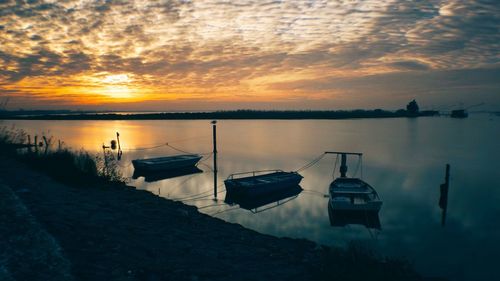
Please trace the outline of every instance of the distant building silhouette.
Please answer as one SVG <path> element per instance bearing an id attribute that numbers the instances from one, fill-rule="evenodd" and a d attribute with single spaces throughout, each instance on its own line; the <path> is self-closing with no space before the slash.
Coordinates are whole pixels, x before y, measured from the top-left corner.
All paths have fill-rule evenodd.
<path id="1" fill-rule="evenodd" d="M 407 109 L 407 113 L 411 116 L 415 116 L 418 115 L 419 111 L 419 107 L 417 103 L 414 98 L 414 100 L 413 100 L 407 104 L 406 109 Z"/>

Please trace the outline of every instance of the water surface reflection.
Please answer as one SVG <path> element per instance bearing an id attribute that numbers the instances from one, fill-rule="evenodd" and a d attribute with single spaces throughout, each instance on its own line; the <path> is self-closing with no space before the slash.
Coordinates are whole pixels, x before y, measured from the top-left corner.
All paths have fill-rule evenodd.
<path id="1" fill-rule="evenodd" d="M 214 204 L 210 160 L 199 166 L 204 172 L 153 181 L 143 177 L 132 179 L 133 171 L 130 161 L 134 159 L 177 154 L 172 148 L 164 146 L 154 149 L 138 150 L 167 142 L 189 152 L 208 153 L 212 150 L 210 122 L 205 120 L 189 121 L 5 121 L 7 126 L 13 124 L 32 133 L 41 133 L 40 129 L 63 140 L 70 146 L 99 152 L 103 142 L 107 142 L 120 132 L 123 157 L 119 164 L 125 175 L 131 178 L 131 184 L 169 198 L 182 199 L 187 203 L 199 206 L 201 211 L 231 222 L 235 222 L 264 233 L 282 236 L 305 238 L 329 245 L 343 245 L 353 240 L 371 247 L 384 255 L 408 257 L 421 271 L 431 275 L 446 276 L 454 280 L 483 280 L 499 278 L 494 262 L 500 257 L 500 228 L 497 222 L 500 212 L 499 202 L 500 194 L 497 162 L 500 157 L 498 138 L 500 134 L 500 117 L 472 115 L 467 119 L 461 120 L 446 118 L 338 120 L 306 120 L 288 121 L 272 120 L 222 121 L 218 123 L 219 183 L 223 181 L 229 174 L 244 171 L 271 169 L 295 170 L 327 150 L 359 151 L 364 153 L 363 176 L 378 192 L 384 204 L 380 212 L 381 231 L 369 231 L 363 225 L 352 225 L 332 228 L 327 210 L 328 198 L 323 197 L 328 191 L 335 159 L 327 156 L 315 166 L 303 172 L 302 191 L 297 198 L 277 207 L 256 214 L 222 203 L 225 196 L 223 187 L 219 186 L 218 202 Z M 441 227 L 441 211 L 438 206 L 439 186 L 443 180 L 445 163 L 451 164 L 451 174 L 446 227 Z M 352 177 L 357 163 L 348 163 Z"/>

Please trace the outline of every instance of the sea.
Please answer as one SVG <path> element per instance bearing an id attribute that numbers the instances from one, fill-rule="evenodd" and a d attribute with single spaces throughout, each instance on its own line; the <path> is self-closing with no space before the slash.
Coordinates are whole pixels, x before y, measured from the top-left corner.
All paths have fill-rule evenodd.
<path id="1" fill-rule="evenodd" d="M 122 157 L 114 162 L 130 185 L 149 191 L 159 196 L 197 206 L 199 211 L 232 223 L 236 223 L 259 232 L 276 236 L 308 239 L 323 245 L 342 247 L 358 245 L 382 258 L 400 258 L 408 261 L 420 272 L 427 276 L 447 278 L 451 280 L 500 280 L 500 275 L 496 267 L 500 256 L 500 116 L 477 113 L 463 119 L 456 119 L 445 116 L 437 117 L 336 120 L 221 120 L 216 123 L 217 181 L 214 187 L 214 160 L 213 125 L 210 120 L 73 121 L 15 120 L 0 121 L 0 126 L 23 130 L 32 136 L 52 136 L 55 147 L 60 139 L 63 146 L 76 150 L 83 149 L 102 157 L 104 147 L 119 136 Z M 332 221 L 328 211 L 328 186 L 339 175 L 340 159 L 336 154 L 324 154 L 325 151 L 356 152 L 363 154 L 361 158 L 354 155 L 347 157 L 348 176 L 361 178 L 375 189 L 383 202 L 378 218 L 381 227 L 370 226 L 361 219 L 339 226 Z M 224 180 L 233 173 L 267 170 L 299 171 L 303 178 L 299 192 L 273 197 L 274 202 L 264 201 L 262 206 L 241 206 L 235 203 L 227 204 Z M 197 170 L 183 174 L 146 177 L 135 173 L 131 160 L 195 152 L 203 156 Z M 445 180 L 445 166 L 451 165 L 446 218 L 443 226 L 443 210 L 439 207 L 440 186 Z M 118 151 L 107 148 L 116 158 Z"/>

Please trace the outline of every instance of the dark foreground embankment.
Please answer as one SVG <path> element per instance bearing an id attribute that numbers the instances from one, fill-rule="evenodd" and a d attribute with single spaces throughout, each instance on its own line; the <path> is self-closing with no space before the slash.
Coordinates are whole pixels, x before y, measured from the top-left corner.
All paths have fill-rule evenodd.
<path id="1" fill-rule="evenodd" d="M 0 275 L 11 280 L 25 280 L 26 276 L 40 276 L 31 280 L 166 280 L 404 280 L 420 280 L 419 276 L 403 262 L 378 260 L 359 251 L 348 251 L 319 247 L 311 241 L 272 237 L 199 213 L 196 208 L 155 196 L 151 193 L 124 186 L 102 184 L 97 186 L 69 186 L 58 183 L 45 175 L 30 169 L 22 163 L 0 156 L 0 183 L 4 195 L 14 191 L 10 196 L 1 196 L 2 218 L 0 237 L 17 237 L 17 242 L 0 243 L 0 250 L 3 254 L 0 261 Z M 12 228 L 16 223 L 27 227 Z M 33 259 L 22 259 L 23 253 Z M 19 216 L 19 208 L 24 210 Z"/>

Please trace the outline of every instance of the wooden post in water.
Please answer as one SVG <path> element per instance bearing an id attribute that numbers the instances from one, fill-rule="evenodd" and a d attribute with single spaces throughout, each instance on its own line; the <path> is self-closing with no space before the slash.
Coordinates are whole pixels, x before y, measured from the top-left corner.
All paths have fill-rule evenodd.
<path id="1" fill-rule="evenodd" d="M 446 183 L 441 184 L 440 187 L 440 194 L 439 205 L 442 210 L 442 218 L 441 223 L 444 227 L 446 222 L 447 208 L 448 197 L 449 185 L 450 169 L 450 165 L 446 163 L 445 182 Z"/>
<path id="2" fill-rule="evenodd" d="M 45 142 L 45 147 L 44 154 L 47 154 L 48 153 L 49 145 L 50 145 L 49 140 L 45 137 L 47 136 L 43 136 L 44 144 Z"/>
<path id="3" fill-rule="evenodd" d="M 36 135 L 35 134 L 34 138 L 35 152 L 38 153 L 38 136 Z"/>
<path id="4" fill-rule="evenodd" d="M 214 200 L 217 201 L 217 171 L 218 173 L 217 164 L 217 152 L 216 133 L 216 125 L 217 121 L 215 120 L 214 119 L 211 123 L 213 128 L 213 166 L 214 188 Z"/>
<path id="5" fill-rule="evenodd" d="M 119 136 L 120 138 L 119 132 L 116 132 L 118 145 L 117 159 L 120 160 L 121 160 L 122 152 L 121 147 L 120 140 Z"/>
<path id="6" fill-rule="evenodd" d="M 103 159 L 104 163 L 103 172 L 105 177 L 107 177 L 108 172 L 107 171 L 107 165 L 108 167 L 106 153 L 106 148 L 109 148 L 103 143 L 102 147 L 103 151 L 103 157 L 104 157 Z"/>
<path id="7" fill-rule="evenodd" d="M 28 152 L 31 153 L 32 153 L 32 149 L 31 136 L 29 135 L 27 136 L 28 140 Z"/>

